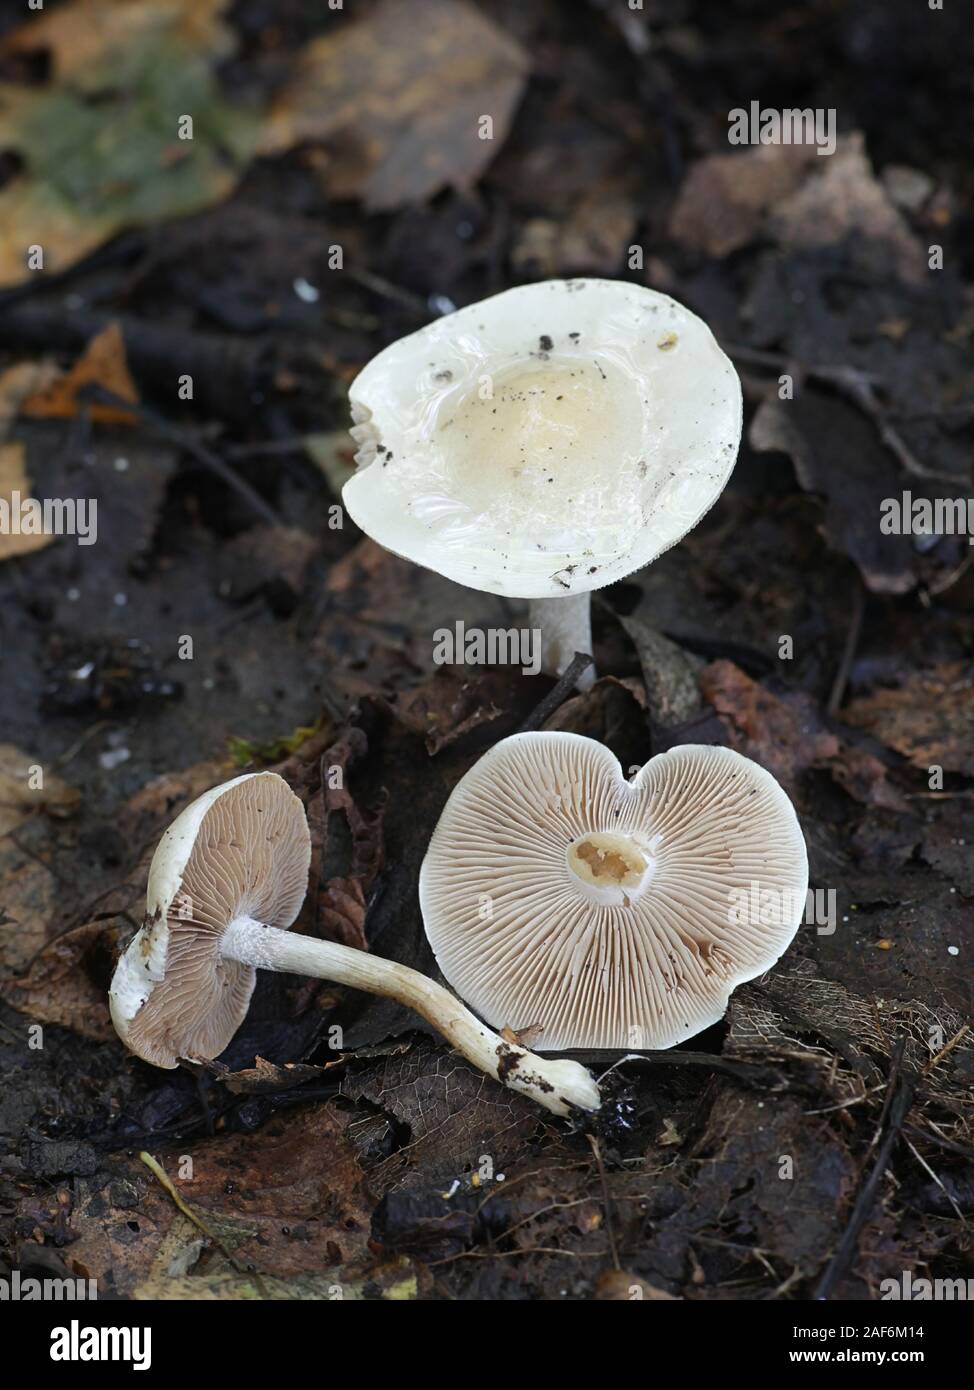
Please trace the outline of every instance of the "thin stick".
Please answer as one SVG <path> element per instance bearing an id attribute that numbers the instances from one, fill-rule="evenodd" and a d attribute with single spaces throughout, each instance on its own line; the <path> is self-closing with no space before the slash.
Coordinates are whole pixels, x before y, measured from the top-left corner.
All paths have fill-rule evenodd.
<path id="1" fill-rule="evenodd" d="M 816 1300 L 827 1300 L 837 1282 L 843 1275 L 856 1250 L 859 1237 L 872 1209 L 880 1182 L 885 1172 L 906 1116 L 912 1106 L 915 1087 L 913 1081 L 900 1074 L 907 1035 L 901 1034 L 898 1038 L 891 1062 L 888 1081 L 887 1100 L 882 1124 L 885 1130 L 872 1168 L 861 1188 L 843 1236 L 816 1289 L 815 1296 Z"/>
<path id="2" fill-rule="evenodd" d="M 852 599 L 852 613 L 842 654 L 827 705 L 829 715 L 834 716 L 838 714 L 844 697 L 849 675 L 860 637 L 864 613 L 865 601 L 862 582 L 857 571 L 854 577 L 854 589 Z"/>
<path id="3" fill-rule="evenodd" d="M 960 1029 L 949 1041 L 922 1069 L 922 1075 L 926 1077 L 941 1060 L 949 1054 L 970 1031 L 970 1025 L 965 1024 Z"/>
<path id="4" fill-rule="evenodd" d="M 942 1192 L 947 1201 L 953 1209 L 962 1225 L 967 1225 L 966 1219 L 959 1206 L 938 1175 L 921 1155 L 908 1137 L 904 1133 L 904 1140 L 917 1161 L 932 1179 L 936 1185 Z"/>
<path id="5" fill-rule="evenodd" d="M 587 1134 L 587 1138 L 594 1155 L 600 1179 L 602 1190 L 606 1232 L 609 1244 L 613 1266 L 617 1270 L 621 1269 L 613 1226 L 613 1221 L 606 1173 L 598 1139 L 594 1134 Z"/>
<path id="6" fill-rule="evenodd" d="M 142 1150 L 139 1155 L 140 1160 L 150 1170 L 173 1201 L 179 1211 L 209 1239 L 221 1252 L 237 1272 L 252 1279 L 260 1294 L 265 1299 L 270 1297 L 258 1271 L 250 1271 L 233 1255 L 222 1240 L 194 1209 L 185 1202 L 162 1167 L 152 1155 Z"/>
<path id="7" fill-rule="evenodd" d="M 539 703 L 520 727 L 518 732 L 527 732 L 539 729 L 547 719 L 563 702 L 572 692 L 580 676 L 593 662 L 593 656 L 576 652 L 571 662 L 552 689 Z"/>
<path id="8" fill-rule="evenodd" d="M 163 417 L 143 405 L 132 402 L 103 387 L 93 383 L 82 388 L 81 392 L 86 398 L 126 410 L 136 415 L 160 435 L 189 454 L 236 492 L 265 523 L 274 526 L 282 524 L 279 515 L 263 498 L 220 457 L 201 444 L 189 434 L 172 425 Z"/>

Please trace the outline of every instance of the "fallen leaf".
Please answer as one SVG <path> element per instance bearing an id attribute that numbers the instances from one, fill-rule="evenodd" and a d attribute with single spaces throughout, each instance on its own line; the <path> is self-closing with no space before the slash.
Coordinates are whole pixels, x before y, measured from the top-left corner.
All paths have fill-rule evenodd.
<path id="1" fill-rule="evenodd" d="M 115 63 L 114 76 L 121 85 L 141 75 L 144 48 L 169 33 L 191 48 L 217 58 L 230 56 L 234 47 L 232 32 L 219 19 L 227 7 L 227 0 L 104 0 L 73 0 L 5 35 L 0 42 L 0 57 L 31 55 L 44 50 L 48 55 L 53 78 L 72 81 L 85 90 L 99 91 L 107 62 Z"/>
<path id="2" fill-rule="evenodd" d="M 25 399 L 21 406 L 21 413 L 27 417 L 71 419 L 75 417 L 81 408 L 85 409 L 92 420 L 100 423 L 131 424 L 138 420 L 136 415 L 119 407 L 94 401 L 79 402 L 79 394 L 85 386 L 97 385 L 134 404 L 138 403 L 138 393 L 128 368 L 124 340 L 120 326 L 113 322 L 91 339 L 84 351 L 71 368 Z"/>
<path id="3" fill-rule="evenodd" d="M 637 616 L 619 616 L 619 621 L 635 645 L 642 669 L 650 714 L 655 724 L 665 727 L 678 726 L 692 719 L 700 712 L 701 704 L 694 666 L 682 648 Z"/>
<path id="4" fill-rule="evenodd" d="M 349 727 L 321 756 L 321 785 L 308 806 L 308 820 L 312 836 L 312 878 L 316 925 L 327 935 L 357 949 L 368 949 L 364 928 L 366 897 L 384 862 L 383 807 L 367 812 L 360 809 L 347 785 L 349 767 L 367 752 L 368 742 L 361 728 Z M 329 859 L 335 839 L 329 828 L 334 813 L 344 818 L 351 843 L 350 862 L 337 874 Z"/>
<path id="5" fill-rule="evenodd" d="M 58 936 L 35 956 L 26 974 L 3 985 L 3 998 L 32 1020 L 71 1029 L 83 1037 L 102 1042 L 114 1039 L 116 1035 L 109 1014 L 106 985 L 123 946 L 126 930 L 120 921 L 110 922 L 96 921 Z M 89 965 L 96 960 L 100 967 L 94 974 Z"/>
<path id="6" fill-rule="evenodd" d="M 215 1075 L 226 1088 L 234 1094 L 253 1095 L 278 1092 L 300 1086 L 311 1080 L 324 1078 L 328 1071 L 328 1066 L 319 1066 L 297 1063 L 275 1064 L 258 1055 L 252 1068 L 245 1068 L 235 1072 L 215 1060 L 199 1064 Z"/>
<path id="7" fill-rule="evenodd" d="M 670 218 L 669 234 L 678 243 L 720 259 L 749 244 L 762 233 L 771 210 L 800 187 L 809 170 L 819 159 L 814 145 L 768 145 L 743 152 L 707 156 L 695 162 L 684 180 Z"/>
<path id="8" fill-rule="evenodd" d="M 528 60 L 520 46 L 476 9 L 460 0 L 387 0 L 364 19 L 313 41 L 303 52 L 297 72 L 276 101 L 265 124 L 261 144 L 262 154 L 278 154 L 302 142 L 330 142 L 333 157 L 321 173 L 330 196 L 337 198 L 364 198 L 368 209 L 386 211 L 428 199 L 446 186 L 471 187 L 502 145 L 526 79 Z M 489 139 L 481 135 L 480 120 L 486 112 L 494 125 Z"/>
<path id="9" fill-rule="evenodd" d="M 812 768 L 826 770 L 849 795 L 862 804 L 900 811 L 908 811 L 910 803 L 888 782 L 884 765 L 867 750 L 854 746 L 822 726 L 815 701 L 802 691 L 780 696 L 771 693 L 729 661 L 718 660 L 705 667 L 701 675 L 701 692 L 716 711 L 727 732 L 729 745 L 767 768 L 792 794 L 802 773 Z"/>
<path id="10" fill-rule="evenodd" d="M 615 275 L 620 271 L 636 228 L 636 200 L 628 189 L 613 191 L 600 187 L 598 192 L 581 199 L 568 218 L 534 217 L 525 222 L 511 251 L 512 264 L 519 275 L 534 279 L 579 275 Z"/>
<path id="11" fill-rule="evenodd" d="M 808 180 L 774 209 L 770 227 L 781 245 L 793 250 L 846 244 L 853 260 L 864 265 L 873 274 L 893 272 L 909 283 L 920 284 L 928 276 L 924 249 L 874 174 L 860 132 L 854 132 L 838 141 L 834 155 L 817 159 Z"/>
<path id="12" fill-rule="evenodd" d="M 415 1170 L 441 1174 L 462 1173 L 467 1165 L 476 1166 L 482 1153 L 489 1153 L 500 1172 L 535 1145 L 539 1135 L 553 1133 L 546 1119 L 529 1099 L 502 1086 L 470 1066 L 446 1047 L 423 1039 L 403 1055 L 389 1056 L 363 1067 L 352 1065 L 342 1084 L 343 1095 L 377 1108 L 409 1134 L 409 1144 L 399 1144 L 391 1155 L 381 1153 L 367 1169 L 371 1190 L 382 1193 L 408 1185 Z"/>
<path id="13" fill-rule="evenodd" d="M 23 402 L 32 395 L 43 391 L 59 377 L 60 371 L 54 363 L 42 361 L 28 361 L 11 365 L 0 374 L 0 440 L 5 439 L 11 426 L 19 414 Z"/>
<path id="14" fill-rule="evenodd" d="M 915 566 L 919 557 L 908 535 L 884 535 L 880 529 L 882 501 L 899 496 L 903 488 L 891 457 L 879 441 L 872 425 L 854 407 L 812 388 L 804 388 L 796 399 L 784 402 L 773 395 L 760 403 L 750 426 L 748 441 L 757 452 L 780 452 L 790 457 L 802 489 L 825 498 L 824 534 L 833 549 L 853 560 L 871 592 L 899 594 L 907 592 L 916 585 Z M 924 488 L 914 485 L 919 496 Z"/>
<path id="15" fill-rule="evenodd" d="M 427 682 L 411 690 L 398 693 L 392 706 L 396 719 L 407 728 L 425 738 L 427 750 L 432 756 L 470 731 L 498 720 L 517 698 L 509 690 L 511 682 L 508 673 L 495 669 L 473 675 L 467 667 L 441 666 Z"/>
<path id="16" fill-rule="evenodd" d="M 849 723 L 866 730 L 881 742 L 894 749 L 922 770 L 938 765 L 948 771 L 974 777 L 974 671 L 968 662 L 950 662 L 926 671 L 911 671 L 897 687 L 880 689 L 851 701 L 843 712 L 843 718 Z"/>
<path id="17" fill-rule="evenodd" d="M 57 816 L 68 816 L 76 811 L 80 802 L 80 793 L 51 772 L 47 771 L 37 759 L 10 744 L 0 744 L 0 837 L 7 834 L 39 808 Z"/>
<path id="18" fill-rule="evenodd" d="M 235 45 L 232 31 L 219 20 L 225 0 L 76 0 L 32 21 L 0 41 L 0 57 L 37 52 L 50 54 L 54 79 L 44 86 L 0 86 L 0 146 L 21 155 L 25 167 L 0 190 L 0 287 L 14 286 L 37 272 L 28 263 L 29 247 L 42 247 L 44 272 L 63 272 L 123 228 L 186 215 L 216 203 L 232 191 L 252 151 L 258 127 L 254 117 L 224 102 L 212 70 L 215 59 L 227 57 Z M 193 139 L 179 138 L 180 113 L 193 116 Z"/>

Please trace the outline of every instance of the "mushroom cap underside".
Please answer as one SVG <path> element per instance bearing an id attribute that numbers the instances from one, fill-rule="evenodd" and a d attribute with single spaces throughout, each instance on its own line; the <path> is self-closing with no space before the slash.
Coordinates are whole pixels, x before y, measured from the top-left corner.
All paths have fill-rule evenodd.
<path id="1" fill-rule="evenodd" d="M 804 914 L 808 872 L 804 839 L 789 798 L 766 769 L 728 748 L 684 745 L 654 757 L 628 782 L 612 752 L 593 740 L 564 732 L 516 734 L 494 746 L 460 781 L 445 807 L 422 868 L 419 893 L 427 934 L 443 974 L 460 995 L 493 1026 L 525 1031 L 536 1048 L 669 1048 L 723 1018 L 732 989 L 766 971 L 788 947 Z"/>

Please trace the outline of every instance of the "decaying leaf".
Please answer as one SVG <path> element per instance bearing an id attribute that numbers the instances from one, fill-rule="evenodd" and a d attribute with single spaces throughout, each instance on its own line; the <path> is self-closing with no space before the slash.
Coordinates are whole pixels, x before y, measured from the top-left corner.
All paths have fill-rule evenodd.
<path id="1" fill-rule="evenodd" d="M 921 283 L 927 274 L 926 258 L 921 245 L 871 169 L 862 134 L 857 131 L 839 140 L 834 155 L 817 159 L 806 182 L 776 208 L 770 222 L 777 239 L 788 248 L 799 249 L 847 244 L 853 260 L 875 273 L 882 269 L 899 275 L 905 282 Z"/>
<path id="2" fill-rule="evenodd" d="M 328 142 L 333 157 L 322 176 L 333 197 L 364 199 L 369 210 L 388 210 L 428 198 L 446 186 L 472 186 L 501 146 L 524 84 L 528 60 L 517 43 L 464 0 L 388 0 L 364 19 L 313 41 L 303 53 L 297 73 L 277 100 L 264 127 L 262 153 L 279 153 L 301 142 Z M 488 139 L 481 132 L 480 119 L 486 112 L 493 125 Z"/>
<path id="3" fill-rule="evenodd" d="M 762 401 L 750 425 L 749 442 L 759 452 L 782 452 L 792 460 L 799 483 L 808 492 L 825 498 L 824 532 L 832 548 L 854 560 L 867 586 L 874 592 L 900 594 L 915 587 L 917 555 L 909 535 L 885 535 L 880 531 L 881 504 L 886 498 L 899 496 L 902 486 L 891 457 L 883 447 L 869 421 L 850 405 L 808 387 L 795 400 L 783 401 L 774 396 Z"/>
<path id="4" fill-rule="evenodd" d="M 669 234 L 679 242 L 714 257 L 722 257 L 752 242 L 765 229 L 769 212 L 798 188 L 818 158 L 814 145 L 780 145 L 757 146 L 744 152 L 705 156 L 693 165 L 682 185 L 670 219 Z"/>
<path id="5" fill-rule="evenodd" d="M 93 922 L 58 936 L 34 957 L 26 974 L 3 983 L 2 996 L 12 1005 L 33 1020 L 72 1029 L 80 1036 L 103 1042 L 116 1038 L 108 1010 L 106 983 L 122 950 L 127 933 L 120 921 Z"/>
<path id="6" fill-rule="evenodd" d="M 0 744 L 0 836 L 6 835 L 35 811 L 42 809 L 55 816 L 68 816 L 76 811 L 80 802 L 80 793 L 52 772 L 46 770 L 37 759 L 9 744 Z"/>
<path id="7" fill-rule="evenodd" d="M 28 361 L 14 364 L 0 372 L 0 441 L 6 438 L 10 428 L 19 414 L 23 402 L 30 397 L 47 389 L 60 375 L 59 369 L 52 362 L 40 361 Z"/>
<path id="8" fill-rule="evenodd" d="M 122 228 L 183 216 L 221 200 L 233 189 L 257 135 L 254 119 L 223 101 L 212 70 L 213 62 L 231 52 L 233 36 L 220 19 L 223 0 L 76 0 L 17 29 L 0 43 L 0 55 L 41 52 L 52 55 L 53 80 L 42 87 L 0 87 L 0 145 L 22 155 L 25 169 L 0 189 L 0 287 L 16 285 L 38 269 L 29 263 L 29 247 L 41 247 L 44 271 L 64 271 Z M 182 114 L 193 116 L 192 138 L 180 138 L 179 123 Z"/>
<path id="9" fill-rule="evenodd" d="M 78 395 L 84 387 L 94 385 L 104 388 L 124 400 L 138 404 L 138 393 L 127 364 L 124 340 L 120 326 L 114 322 L 92 338 L 82 354 L 70 369 L 27 397 L 21 405 L 21 411 L 26 417 L 72 419 L 83 406 Z M 133 424 L 137 417 L 133 413 L 116 406 L 95 401 L 84 401 L 83 407 L 95 422 L 117 424 Z"/>
<path id="10" fill-rule="evenodd" d="M 974 671 L 969 663 L 948 663 L 928 670 L 912 671 L 897 686 L 880 689 L 852 701 L 844 712 L 846 721 L 863 729 L 904 756 L 916 767 L 926 770 L 936 765 L 950 771 L 974 777 Z"/>
<path id="11" fill-rule="evenodd" d="M 851 797 L 867 805 L 884 806 L 892 810 L 908 810 L 909 803 L 887 779 L 885 766 L 868 751 L 850 744 L 823 726 L 814 701 L 803 692 L 789 693 L 786 697 L 773 694 L 727 660 L 712 662 L 701 674 L 701 692 L 714 708 L 725 727 L 731 747 L 765 766 L 793 793 L 800 775 L 810 768 L 826 769 Z"/>

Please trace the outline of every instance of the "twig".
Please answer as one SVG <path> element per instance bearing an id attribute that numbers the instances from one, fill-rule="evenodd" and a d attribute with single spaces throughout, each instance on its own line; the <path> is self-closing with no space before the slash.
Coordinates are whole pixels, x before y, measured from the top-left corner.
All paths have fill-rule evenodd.
<path id="1" fill-rule="evenodd" d="M 599 1175 L 602 1191 L 606 1233 L 608 1241 L 613 1265 L 616 1270 L 621 1269 L 615 1237 L 610 1199 L 606 1174 L 599 1143 L 596 1136 L 588 1133 L 587 1138 L 594 1155 Z"/>
<path id="2" fill-rule="evenodd" d="M 75 354 L 83 350 L 91 339 L 111 323 L 118 323 L 124 337 L 126 359 L 139 383 L 170 399 L 177 374 L 187 374 L 194 379 L 194 402 L 222 420 L 251 417 L 254 394 L 273 373 L 273 350 L 268 341 L 216 335 L 186 330 L 126 315 L 93 313 L 81 310 L 68 313 L 59 305 L 8 304 L 6 295 L 0 299 L 0 344 L 18 350 L 52 350 Z"/>
<path id="3" fill-rule="evenodd" d="M 205 1235 L 220 1251 L 237 1272 L 252 1279 L 260 1294 L 265 1299 L 269 1297 L 267 1289 L 258 1272 L 249 1270 L 235 1257 L 222 1240 L 194 1209 L 184 1201 L 165 1171 L 155 1158 L 146 1151 L 141 1151 L 139 1155 L 140 1161 L 149 1169 L 183 1215 Z"/>
<path id="4" fill-rule="evenodd" d="M 862 582 L 856 570 L 854 577 L 853 608 L 845 643 L 828 702 L 827 711 L 830 716 L 836 716 L 840 709 L 861 633 L 865 604 Z"/>
<path id="5" fill-rule="evenodd" d="M 349 278 L 381 297 L 400 304 L 412 310 L 426 314 L 430 312 L 423 298 L 366 269 L 360 268 L 350 268 L 345 271 Z"/>
<path id="6" fill-rule="evenodd" d="M 543 698 L 519 728 L 518 732 L 528 732 L 538 729 L 572 692 L 580 675 L 593 663 L 593 656 L 576 652 L 571 663 L 548 694 Z"/>
<path id="7" fill-rule="evenodd" d="M 700 1068 L 729 1077 L 749 1086 L 783 1088 L 786 1083 L 785 1078 L 774 1067 L 758 1062 L 736 1061 L 702 1052 L 636 1050 L 627 1052 L 619 1058 L 598 1077 L 599 1082 L 623 1064 L 630 1063 L 682 1068 Z M 596 1066 L 601 1059 L 600 1053 L 577 1049 L 560 1051 L 557 1056 Z"/>
<path id="8" fill-rule="evenodd" d="M 889 1071 L 886 1103 L 881 1124 L 883 1134 L 872 1169 L 861 1188 L 843 1236 L 816 1289 L 815 1296 L 817 1300 L 828 1300 L 835 1285 L 844 1273 L 856 1250 L 859 1237 L 872 1209 L 880 1182 L 884 1174 L 904 1121 L 912 1105 L 915 1086 L 911 1079 L 902 1075 L 901 1070 L 907 1035 L 901 1032 L 894 1048 Z"/>
<path id="9" fill-rule="evenodd" d="M 792 367 L 803 376 L 830 384 L 869 417 L 874 424 L 881 440 L 908 474 L 922 478 L 958 484 L 963 481 L 956 475 L 929 468 L 917 459 L 891 422 L 891 414 L 877 397 L 875 387 L 883 385 L 882 377 L 842 364 L 835 366 L 806 364 L 781 354 L 754 349 L 741 345 L 723 343 L 725 350 L 732 358 L 773 369 Z"/>
<path id="10" fill-rule="evenodd" d="M 951 1052 L 970 1031 L 970 1025 L 965 1024 L 959 1030 L 935 1056 L 925 1064 L 922 1070 L 922 1076 L 927 1076 L 939 1063 L 945 1057 Z"/>
<path id="11" fill-rule="evenodd" d="M 972 552 L 953 570 L 940 579 L 928 585 L 928 591 L 930 595 L 936 597 L 947 591 L 962 578 L 974 563 L 974 552 Z"/>
<path id="12" fill-rule="evenodd" d="M 969 1161 L 974 1161 L 974 1150 L 956 1143 L 940 1133 L 933 1121 L 927 1119 L 927 1124 L 931 1126 L 930 1131 L 908 1123 L 903 1126 L 904 1132 L 910 1134 L 919 1139 L 932 1143 L 948 1152 L 956 1154 L 963 1157 Z"/>
<path id="13" fill-rule="evenodd" d="M 962 1225 L 967 1225 L 965 1216 L 956 1201 L 937 1174 L 921 1155 L 908 1137 L 904 1133 L 904 1140 L 917 1161 L 943 1193 L 947 1201 L 953 1209 Z"/>
<path id="14" fill-rule="evenodd" d="M 281 519 L 272 507 L 220 457 L 201 444 L 191 435 L 177 428 L 156 412 L 141 404 L 134 404 L 95 382 L 79 390 L 79 395 L 132 412 L 164 438 L 183 450 L 212 472 L 237 493 L 264 522 L 273 526 L 281 525 Z"/>

